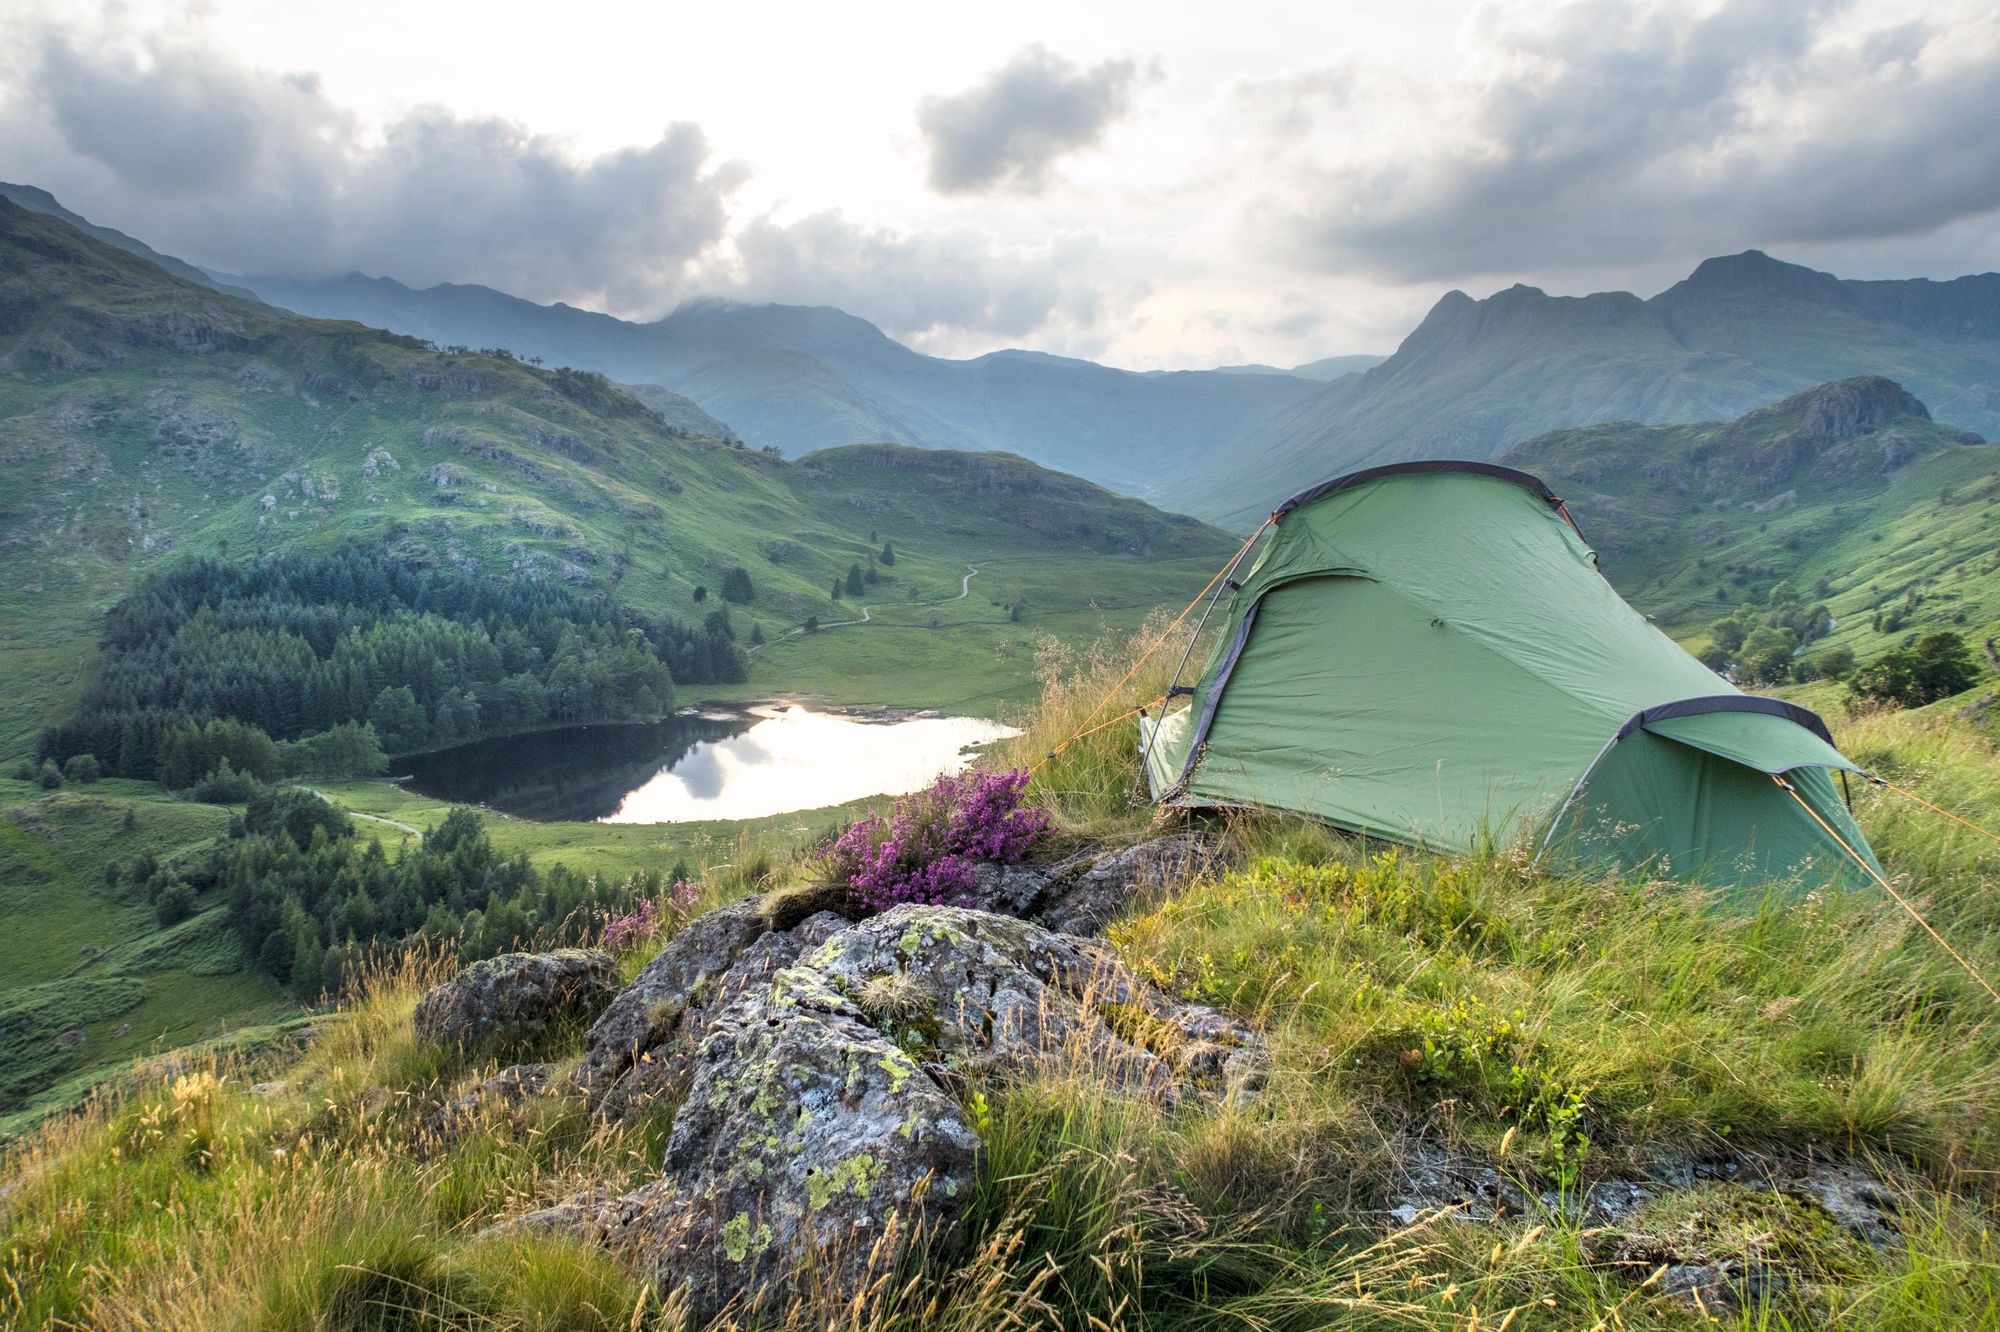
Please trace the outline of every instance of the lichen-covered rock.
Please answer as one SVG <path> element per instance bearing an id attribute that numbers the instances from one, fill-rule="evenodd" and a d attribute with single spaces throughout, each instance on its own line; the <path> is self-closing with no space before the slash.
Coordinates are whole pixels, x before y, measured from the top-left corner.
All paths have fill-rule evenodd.
<path id="1" fill-rule="evenodd" d="M 615 998 L 585 1037 L 585 1054 L 571 1077 L 571 1085 L 608 1116 L 619 1117 L 650 1103 L 678 1081 L 708 1018 L 723 1005 L 792 962 L 804 947 L 820 941 L 848 922 L 829 913 L 816 912 L 790 929 L 775 930 L 765 898 L 751 896 L 705 913 L 680 930 Z"/>
<path id="2" fill-rule="evenodd" d="M 964 1077 L 1019 1071 L 1041 1064 L 1080 1061 L 1125 1086 L 1143 1088 L 1170 1102 L 1193 1087 L 1219 1094 L 1250 1088 L 1262 1074 L 1263 1044 L 1258 1034 L 1210 1009 L 1181 1004 L 1139 980 L 1102 945 L 1014 918 L 961 908 L 904 905 L 840 932 L 778 979 L 779 989 L 820 989 L 854 1004 L 939 1076 Z"/>
<path id="3" fill-rule="evenodd" d="M 963 1079 L 1080 1062 L 1136 1091 L 1170 1101 L 1191 1094 L 1227 1095 L 1253 1088 L 1261 1075 L 1264 1045 L 1257 1034 L 1210 1008 L 1179 1003 L 1136 978 L 1103 946 L 1017 919 L 965 908 L 906 905 L 858 923 L 820 912 L 787 932 L 758 932 L 755 906 L 698 922 L 631 987 L 644 998 L 621 1002 L 597 1024 L 607 1050 L 637 1050 L 645 1058 L 604 1063 L 614 1076 L 597 1089 L 606 1110 L 684 1088 L 659 1181 L 623 1199 L 589 1191 L 512 1224 L 574 1231 L 640 1250 L 662 1290 L 685 1289 L 698 1314 L 817 1292 L 850 1293 L 921 1245 L 932 1256 L 948 1249 L 976 1180 L 981 1147 L 953 1091 Z M 627 1015 L 665 1004 L 649 1025 Z"/>
<path id="4" fill-rule="evenodd" d="M 562 1023 L 589 1021 L 617 996 L 620 974 L 612 957 L 598 950 L 562 949 L 542 954 L 512 953 L 476 962 L 430 992 L 418 1003 L 412 1022 L 418 1039 L 464 1051 L 506 1052 L 528 1049 Z"/>
<path id="5" fill-rule="evenodd" d="M 654 1018 L 645 1029 L 645 1045 L 615 1080 L 596 1088 L 595 1108 L 604 1118 L 623 1119 L 661 1104 L 671 1104 L 686 1093 L 699 1043 L 713 1017 L 745 996 L 766 991 L 779 971 L 795 963 L 805 951 L 851 923 L 842 917 L 821 911 L 803 920 L 788 931 L 764 933 L 737 952 L 728 968 L 700 979 L 676 1002 L 664 999 L 654 1006 Z"/>
<path id="6" fill-rule="evenodd" d="M 586 1035 L 585 1053 L 571 1080 L 577 1089 L 595 1100 L 652 1050 L 680 1031 L 680 1018 L 698 987 L 725 973 L 745 948 L 769 931 L 759 909 L 759 899 L 752 896 L 705 913 L 681 929 L 614 999 Z"/>
<path id="7" fill-rule="evenodd" d="M 621 1232 L 623 1242 L 644 1244 L 661 1289 L 685 1289 L 697 1313 L 710 1313 L 734 1300 L 749 1305 L 798 1296 L 806 1287 L 851 1293 L 921 1243 L 934 1253 L 946 1250 L 976 1184 L 981 1146 L 958 1104 L 857 1010 L 816 987 L 780 985 L 725 1010 L 703 1038 L 689 1095 L 676 1117 L 664 1164 L 672 1197 Z"/>
<path id="8" fill-rule="evenodd" d="M 1075 935 L 1096 935 L 1138 900 L 1196 876 L 1207 866 L 1211 853 L 1199 835 L 1181 832 L 1109 852 L 1085 854 L 1055 867 L 1033 914 L 1051 929 Z"/>

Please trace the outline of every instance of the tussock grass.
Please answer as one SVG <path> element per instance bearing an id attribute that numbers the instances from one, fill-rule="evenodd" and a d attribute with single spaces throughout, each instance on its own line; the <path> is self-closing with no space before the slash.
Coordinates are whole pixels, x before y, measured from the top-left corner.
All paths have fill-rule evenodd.
<path id="1" fill-rule="evenodd" d="M 1033 768 L 1028 800 L 1050 811 L 1064 830 L 1085 838 L 1118 839 L 1131 837 L 1154 821 L 1154 810 L 1137 766 L 1137 720 L 1117 718 L 1164 695 L 1187 646 L 1189 625 L 1170 630 L 1171 614 L 1157 611 L 1130 637 L 1110 636 L 1081 647 L 1044 635 L 1036 644 L 1035 673 L 1041 692 L 1039 703 L 1017 722 L 1023 732 L 995 751 L 1000 766 Z M 1180 677 L 1191 684 L 1201 669 L 1206 644 L 1198 644 Z"/>
<path id="2" fill-rule="evenodd" d="M 1879 891 L 1786 884 L 1731 895 L 1669 883 L 1540 875 L 1503 849 L 1452 858 L 1362 844 L 1300 820 L 1244 814 L 1214 823 L 1215 864 L 1113 927 L 1110 944 L 1141 975 L 1259 1025 L 1272 1043 L 1269 1078 L 1255 1099 L 1163 1105 L 1114 1084 L 1080 1051 L 1031 1076 L 966 1084 L 963 1095 L 988 1157 L 959 1258 L 880 1264 L 867 1289 L 719 1319 L 731 1329 L 1183 1329 L 1974 1328 L 2000 1325 L 2000 1272 L 1990 1234 L 2000 1183 L 2000 1010 Z M 455 1134 L 425 1135 L 425 1117 L 494 1071 L 416 1045 L 408 1016 L 451 961 L 419 952 L 379 962 L 302 1055 L 279 1065 L 212 1056 L 145 1074 L 10 1148 L 0 1167 L 0 1326 L 318 1329 L 682 1329 L 686 1312 L 625 1260 L 574 1241 L 487 1234 L 492 1223 L 598 1183 L 619 1189 L 656 1173 L 669 1118 L 608 1128 L 556 1093 L 481 1107 Z M 1896 1200 L 1900 1242 L 1882 1250 L 1836 1233 L 1811 1205 L 1735 1183 L 1664 1194 L 1631 1222 L 1588 1224 L 1574 1204 L 1595 1182 L 1690 1158 L 1844 1159 L 1878 1175 Z M 1880 790 L 1857 788 L 1857 811 L 1899 886 L 1978 968 L 2000 975 L 2000 849 Z M 1951 719 L 1889 713 L 1853 718 L 1841 739 L 1858 761 L 1979 823 L 2000 823 L 2000 765 L 1990 742 Z M 1128 722 L 1087 738 L 1038 771 L 1033 794 L 1079 836 L 1131 839 L 1150 829 Z M 1494 1169 L 1526 1191 L 1524 1212 L 1479 1222 L 1448 1208 L 1404 1224 L 1389 1213 L 1419 1150 Z M 1777 1261 L 1782 1277 L 1698 1306 L 1616 1251 L 1625 1227 L 1646 1226 L 1722 1262 Z M 1040 754 L 1072 731 L 1131 659 L 1121 646 L 1044 655 L 1048 703 L 1002 762 Z M 807 877 L 749 839 L 718 854 L 697 909 Z M 1172 660 L 1158 657 L 1101 718 L 1159 692 Z M 623 954 L 631 975 L 687 916 L 663 909 L 666 930 Z"/>

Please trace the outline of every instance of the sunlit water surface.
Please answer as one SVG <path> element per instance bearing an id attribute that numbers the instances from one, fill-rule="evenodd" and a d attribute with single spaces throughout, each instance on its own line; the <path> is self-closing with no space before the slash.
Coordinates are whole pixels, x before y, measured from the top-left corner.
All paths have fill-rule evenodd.
<path id="1" fill-rule="evenodd" d="M 917 790 L 942 773 L 960 770 L 970 759 L 968 748 L 1018 733 L 993 721 L 961 717 L 868 719 L 789 707 L 681 716 L 651 726 L 593 726 L 489 740 L 403 761 L 410 789 L 436 798 L 482 804 L 523 818 L 645 824 L 747 819 Z"/>

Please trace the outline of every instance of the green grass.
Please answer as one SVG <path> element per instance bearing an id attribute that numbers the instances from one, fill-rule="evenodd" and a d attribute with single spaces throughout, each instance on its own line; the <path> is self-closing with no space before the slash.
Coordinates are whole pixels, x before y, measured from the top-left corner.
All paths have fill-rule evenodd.
<path id="1" fill-rule="evenodd" d="M 164 857 L 203 843 L 225 831 L 229 810 L 173 800 L 150 784 L 111 780 L 52 793 L 9 779 L 0 786 L 0 1016 L 0 1136 L 27 1127 L 48 1110 L 73 1103 L 90 1085 L 127 1067 L 133 1059 L 285 1019 L 298 1010 L 275 985 L 245 968 L 233 935 L 222 927 L 219 908 L 162 931 L 148 902 L 127 885 L 107 886 L 104 867 L 149 852 Z M 80 1043 L 58 1042 L 59 1036 L 81 1031 Z"/>

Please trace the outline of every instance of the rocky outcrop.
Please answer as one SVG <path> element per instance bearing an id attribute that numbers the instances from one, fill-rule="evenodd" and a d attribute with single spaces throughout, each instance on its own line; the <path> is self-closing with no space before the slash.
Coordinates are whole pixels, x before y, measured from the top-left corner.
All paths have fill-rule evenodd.
<path id="1" fill-rule="evenodd" d="M 1098 935 L 1111 920 L 1129 910 L 1150 894 L 1198 875 L 1206 866 L 1211 854 L 1199 835 L 1184 832 L 1113 850 L 1092 849 L 1048 868 L 983 863 L 975 867 L 975 883 L 961 904 L 984 910 L 1035 920 L 1059 932 L 1085 936 Z"/>
<path id="2" fill-rule="evenodd" d="M 729 1004 L 770 983 L 779 970 L 850 922 L 830 912 L 813 912 L 787 930 L 774 930 L 764 899 L 751 897 L 707 913 L 680 931 L 613 1001 L 587 1034 L 584 1057 L 572 1076 L 572 1085 L 606 1118 L 623 1118 L 678 1099 L 686 1090 L 696 1049 L 709 1021 Z"/>
<path id="3" fill-rule="evenodd" d="M 620 1118 L 678 1097 L 687 1085 L 693 1043 L 720 1009 L 757 987 L 851 922 L 827 908 L 840 905 L 839 893 L 785 890 L 760 898 L 747 898 L 704 915 L 679 932 L 616 998 L 586 1036 L 586 1052 L 571 1081 L 606 1117 Z M 1050 868 L 981 863 L 963 905 L 999 915 L 1035 919 L 1060 932 L 1092 936 L 1139 897 L 1198 872 L 1209 854 L 1199 838 L 1182 833 L 1114 851 L 1081 854 Z"/>
<path id="4" fill-rule="evenodd" d="M 413 1027 L 418 1039 L 467 1052 L 519 1052 L 533 1047 L 547 1034 L 568 1023 L 589 1021 L 618 994 L 620 973 L 611 956 L 597 950 L 563 949 L 540 954 L 512 953 L 476 962 L 425 995 L 414 1012 Z"/>
<path id="5" fill-rule="evenodd" d="M 1058 866 L 1033 914 L 1052 929 L 1076 935 L 1098 935 L 1111 920 L 1133 908 L 1141 899 L 1199 875 L 1207 868 L 1213 854 L 1197 834 L 1175 834 L 1113 851 L 1086 854 Z"/>
<path id="6" fill-rule="evenodd" d="M 624 1115 L 649 1105 L 678 1104 L 660 1180 L 619 1198 L 594 1189 L 509 1224 L 582 1233 L 631 1250 L 652 1269 L 660 1289 L 685 1289 L 698 1313 L 818 1292 L 852 1292 L 921 1242 L 930 1255 L 948 1250 L 978 1177 L 981 1145 L 958 1099 L 969 1080 L 1079 1066 L 1162 1103 L 1250 1095 L 1262 1079 L 1264 1048 L 1259 1034 L 1209 1007 L 1180 1003 L 1132 975 L 1104 945 L 1020 919 L 968 907 L 905 905 L 857 923 L 813 906 L 808 896 L 740 901 L 693 921 L 620 994 L 592 1029 L 572 1085 L 606 1115 Z M 1143 879 L 1135 857 L 1101 870 L 1094 891 Z M 1017 879 L 1011 901 L 1040 895 Z"/>

